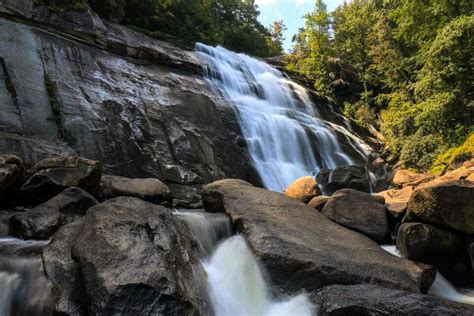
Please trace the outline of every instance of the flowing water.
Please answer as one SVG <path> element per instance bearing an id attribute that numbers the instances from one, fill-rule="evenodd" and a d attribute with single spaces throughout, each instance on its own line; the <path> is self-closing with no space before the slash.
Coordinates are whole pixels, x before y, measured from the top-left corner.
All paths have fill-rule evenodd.
<path id="1" fill-rule="evenodd" d="M 48 241 L 27 241 L 9 237 L 4 238 L 0 238 L 0 316 L 49 315 L 50 301 L 50 286 L 44 274 L 41 256 L 42 249 L 47 245 Z"/>
<path id="2" fill-rule="evenodd" d="M 436 276 L 435 280 L 429 291 L 429 294 L 440 297 L 450 300 L 462 303 L 470 304 L 474 305 L 474 293 L 466 294 L 461 293 L 460 290 L 456 289 L 451 283 L 438 272 Z M 395 245 L 385 245 L 381 247 L 395 256 L 402 257 L 399 251 Z"/>
<path id="3" fill-rule="evenodd" d="M 280 71 L 261 61 L 243 54 L 237 54 L 222 47 L 213 47 L 198 43 L 195 49 L 206 64 L 203 68 L 205 76 L 216 91 L 233 104 L 238 114 L 243 135 L 246 140 L 253 164 L 260 176 L 265 187 L 275 191 L 282 191 L 297 178 L 317 173 L 323 167 L 331 169 L 337 167 L 357 163 L 364 163 L 370 150 L 366 144 L 344 126 L 335 124 L 323 119 L 312 102 L 308 91 L 304 87 L 289 80 Z"/>
<path id="4" fill-rule="evenodd" d="M 206 280 L 211 305 L 216 316 L 245 316 L 249 315 L 270 316 L 309 316 L 315 314 L 315 308 L 309 301 L 307 295 L 301 294 L 291 298 L 280 300 L 274 299 L 269 287 L 269 282 L 264 269 L 258 262 L 243 237 L 239 235 L 233 237 L 229 217 L 224 214 L 216 214 L 199 211 L 177 210 L 173 214 L 182 219 L 190 229 L 191 235 L 195 238 L 203 252 L 203 259 L 202 264 L 207 276 Z"/>

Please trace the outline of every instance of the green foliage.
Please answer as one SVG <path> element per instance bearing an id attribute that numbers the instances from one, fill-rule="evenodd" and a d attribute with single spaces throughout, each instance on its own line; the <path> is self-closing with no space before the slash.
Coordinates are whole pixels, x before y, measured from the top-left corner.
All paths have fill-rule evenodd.
<path id="1" fill-rule="evenodd" d="M 471 133 L 464 142 L 459 146 L 451 148 L 437 157 L 430 170 L 432 173 L 439 174 L 442 170 L 444 168 L 443 164 L 451 165 L 455 167 L 462 162 L 467 161 L 474 158 L 474 133 Z"/>
<path id="2" fill-rule="evenodd" d="M 381 128 L 391 150 L 399 154 L 409 167 L 424 169 L 429 167 L 437 153 L 460 144 L 474 128 L 473 73 L 474 57 L 474 29 L 473 2 L 465 0 L 387 0 L 383 1 L 363 0 L 354 0 L 340 6 L 330 15 L 330 19 L 318 18 L 325 15 L 325 5 L 320 1 L 316 1 L 314 14 L 306 16 L 306 27 L 295 36 L 293 52 L 288 58 L 288 68 L 306 75 L 314 80 L 316 89 L 329 95 L 344 109 L 344 113 L 363 125 L 373 125 Z M 326 36 L 322 39 L 311 35 L 317 30 Z M 311 29 L 307 25 L 317 25 Z M 421 148 L 416 148 L 417 142 Z"/>
<path id="3" fill-rule="evenodd" d="M 63 11 L 68 9 L 75 10 L 83 10 L 87 7 L 86 6 L 85 0 L 36 0 L 33 2 L 42 2 L 46 4 L 51 10 L 56 11 Z"/>

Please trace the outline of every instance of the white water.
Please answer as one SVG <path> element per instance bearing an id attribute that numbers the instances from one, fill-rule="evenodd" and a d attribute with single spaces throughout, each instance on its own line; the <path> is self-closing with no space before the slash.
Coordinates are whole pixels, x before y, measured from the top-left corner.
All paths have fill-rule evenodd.
<path id="1" fill-rule="evenodd" d="M 229 237 L 232 233 L 232 230 L 229 217 L 225 214 L 221 213 L 211 213 L 199 211 L 181 210 L 175 210 L 174 215 L 180 218 L 185 222 L 196 241 L 199 244 L 200 248 L 204 255 L 209 255 L 217 244 L 219 240 Z"/>
<path id="2" fill-rule="evenodd" d="M 315 308 L 304 293 L 285 300 L 277 300 L 273 299 L 262 269 L 242 236 L 238 235 L 229 238 L 220 244 L 209 259 L 202 263 L 207 274 L 208 285 L 213 309 L 216 316 L 247 316 L 251 315 L 268 316 L 308 316 L 316 314 Z"/>
<path id="3" fill-rule="evenodd" d="M 43 241 L 23 240 L 10 237 L 5 238 L 0 238 L 0 316 L 45 315 L 50 314 L 50 291 L 49 284 L 42 269 L 41 251 L 47 245 L 49 241 Z"/>
<path id="4" fill-rule="evenodd" d="M 440 297 L 450 300 L 462 303 L 470 304 L 474 305 L 474 295 L 469 295 L 460 293 L 451 283 L 438 272 L 436 276 L 435 280 L 429 291 L 429 294 Z M 395 256 L 402 257 L 399 251 L 395 245 L 385 245 L 381 247 Z"/>
<path id="5" fill-rule="evenodd" d="M 305 88 L 287 79 L 280 71 L 261 61 L 243 54 L 237 54 L 220 47 L 213 47 L 198 43 L 196 49 L 199 55 L 207 64 L 204 68 L 206 77 L 211 85 L 236 107 L 242 132 L 247 142 L 254 166 L 259 174 L 265 187 L 271 190 L 282 191 L 297 178 L 317 173 L 321 167 L 332 168 L 364 161 L 370 150 L 363 141 L 343 127 L 324 120 L 319 115 Z M 352 149 L 350 154 L 343 149 L 340 144 L 341 139 Z"/>

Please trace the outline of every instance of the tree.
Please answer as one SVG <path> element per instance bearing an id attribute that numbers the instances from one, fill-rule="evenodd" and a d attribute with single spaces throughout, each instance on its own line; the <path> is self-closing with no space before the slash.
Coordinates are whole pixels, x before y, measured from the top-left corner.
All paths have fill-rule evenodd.
<path id="1" fill-rule="evenodd" d="M 278 21 L 276 21 L 268 28 L 268 32 L 271 36 L 267 37 L 267 45 L 269 48 L 269 55 L 270 55 L 274 56 L 283 54 L 283 43 L 285 39 L 283 33 L 287 28 L 285 24 L 284 24 L 282 20 Z"/>

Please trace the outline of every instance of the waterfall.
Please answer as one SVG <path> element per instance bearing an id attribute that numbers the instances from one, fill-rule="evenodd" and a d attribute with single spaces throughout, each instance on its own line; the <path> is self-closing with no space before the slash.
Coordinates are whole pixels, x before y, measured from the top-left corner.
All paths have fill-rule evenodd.
<path id="1" fill-rule="evenodd" d="M 370 150 L 366 144 L 344 126 L 335 124 L 323 119 L 312 102 L 308 90 L 286 78 L 280 71 L 261 61 L 243 54 L 236 54 L 222 47 L 213 47 L 198 43 L 196 47 L 197 54 L 204 62 L 204 75 L 211 86 L 235 107 L 240 123 L 243 135 L 246 140 L 253 164 L 260 176 L 265 187 L 275 191 L 282 191 L 297 178 L 317 173 L 323 167 L 332 169 L 339 166 L 365 162 Z"/>
<path id="2" fill-rule="evenodd" d="M 204 261 L 203 265 L 207 275 L 207 279 L 213 309 L 216 316 L 242 316 L 251 315 L 274 316 L 309 316 L 315 314 L 315 308 L 304 293 L 285 300 L 277 300 L 273 299 L 262 269 L 242 236 L 238 235 L 227 239 L 218 246 L 210 258 Z"/>
<path id="3" fill-rule="evenodd" d="M 429 294 L 450 300 L 458 302 L 463 303 L 474 305 L 474 293 L 464 294 L 457 290 L 441 273 L 437 272 L 436 278 L 431 287 L 429 291 Z M 402 257 L 395 245 L 385 245 L 381 247 L 395 256 Z"/>
<path id="4" fill-rule="evenodd" d="M 277 300 L 273 299 L 263 267 L 257 261 L 242 235 L 231 236 L 232 232 L 229 217 L 225 214 L 202 212 L 204 211 L 174 210 L 173 214 L 185 222 L 192 236 L 199 245 L 203 255 L 202 264 L 205 271 L 207 288 L 211 305 L 216 316 L 245 316 L 250 315 L 273 316 L 290 316 L 295 315 L 306 316 L 315 315 L 315 308 L 304 293 L 285 300 Z M 203 275 L 196 272 L 196 278 L 200 279 Z"/>
<path id="5" fill-rule="evenodd" d="M 44 274 L 41 256 L 42 249 L 47 245 L 48 241 L 40 241 L 24 240 L 13 238 L 0 238 L 0 316 L 45 315 L 49 315 L 51 306 L 50 297 L 50 285 Z"/>
<path id="6" fill-rule="evenodd" d="M 174 210 L 174 215 L 182 219 L 186 224 L 190 230 L 191 234 L 199 245 L 200 249 L 204 255 L 209 255 L 221 239 L 228 237 L 232 234 L 232 230 L 229 217 L 225 214 L 221 213 L 211 213 L 194 210 Z"/>

